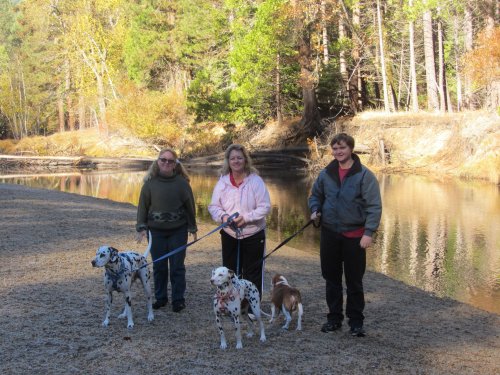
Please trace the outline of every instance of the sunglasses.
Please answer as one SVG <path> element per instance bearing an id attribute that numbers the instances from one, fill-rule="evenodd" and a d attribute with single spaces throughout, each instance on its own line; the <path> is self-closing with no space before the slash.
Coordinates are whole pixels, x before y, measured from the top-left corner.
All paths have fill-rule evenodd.
<path id="1" fill-rule="evenodd" d="M 160 158 L 157 160 L 163 163 L 170 164 L 175 164 L 177 160 L 164 158 Z"/>

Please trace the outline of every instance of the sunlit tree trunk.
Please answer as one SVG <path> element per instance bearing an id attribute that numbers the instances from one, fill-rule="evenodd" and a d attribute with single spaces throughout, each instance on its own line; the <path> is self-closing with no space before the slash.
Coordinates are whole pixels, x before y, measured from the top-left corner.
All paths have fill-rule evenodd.
<path id="1" fill-rule="evenodd" d="M 390 110 L 389 97 L 387 81 L 385 62 L 384 51 L 384 47 L 382 27 L 382 18 L 380 4 L 380 0 L 377 0 L 377 20 L 378 28 L 379 46 L 380 60 L 381 72 L 383 87 L 383 91 L 384 111 L 389 112 Z"/>
<path id="2" fill-rule="evenodd" d="M 338 19 L 338 32 L 340 44 L 339 57 L 339 66 L 340 72 L 342 79 L 342 83 L 343 93 L 348 91 L 349 83 L 348 84 L 349 79 L 349 75 L 347 70 L 346 53 L 343 46 L 345 45 L 346 34 L 345 30 L 344 21 L 344 17 L 343 13 L 340 13 Z M 345 95 L 342 96 L 342 105 L 346 104 L 345 103 Z"/>
<path id="3" fill-rule="evenodd" d="M 361 76 L 360 73 L 360 43 L 358 38 L 353 38 L 352 58 L 355 65 L 349 81 L 349 89 L 350 105 L 351 111 L 355 114 L 362 109 L 362 103 L 360 99 Z M 353 5 L 352 14 L 352 21 L 354 32 L 359 29 L 360 23 L 360 11 L 359 2 L 355 1 Z"/>
<path id="4" fill-rule="evenodd" d="M 58 118 L 59 130 L 60 132 L 64 132 L 65 130 L 65 119 L 64 106 L 64 102 L 62 97 L 60 97 L 57 102 L 58 106 Z"/>
<path id="5" fill-rule="evenodd" d="M 410 104 L 411 111 L 416 112 L 420 109 L 419 108 L 417 86 L 416 68 L 414 32 L 414 23 L 412 18 L 409 23 L 409 42 L 410 64 L 410 90 L 411 106 Z M 409 0 L 409 7 L 413 9 L 413 0 Z"/>
<path id="6" fill-rule="evenodd" d="M 85 100 L 82 94 L 79 96 L 78 111 L 78 118 L 79 130 L 82 130 L 86 128 L 86 119 Z"/>
<path id="7" fill-rule="evenodd" d="M 470 0 L 466 0 L 464 12 L 464 41 L 465 53 L 470 52 L 473 47 L 473 29 L 472 12 L 470 6 Z M 472 84 L 471 79 L 466 76 L 464 78 L 464 90 L 463 104 L 465 108 L 470 109 L 474 109 L 474 104 L 472 100 Z"/>
<path id="8" fill-rule="evenodd" d="M 439 101 L 438 97 L 435 67 L 434 46 L 433 41 L 432 18 L 431 10 L 426 10 L 423 15 L 424 46 L 425 62 L 427 93 L 427 109 L 433 111 L 439 111 Z"/>
<path id="9" fill-rule="evenodd" d="M 443 32 L 442 23 L 439 19 L 437 23 L 438 29 L 437 33 L 438 45 L 438 71 L 440 108 L 441 111 L 444 112 L 448 109 L 448 104 L 446 98 L 446 82 L 444 60 L 443 37 Z"/>
<path id="10" fill-rule="evenodd" d="M 74 113 L 72 105 L 71 81 L 71 75 L 70 64 L 69 60 L 65 60 L 65 71 L 66 75 L 65 84 L 66 109 L 68 116 L 68 127 L 71 132 L 75 129 L 75 122 Z"/>
<path id="11" fill-rule="evenodd" d="M 320 8 L 321 10 L 321 21 L 322 37 L 323 57 L 323 61 L 324 65 L 328 65 L 329 61 L 328 39 L 327 25 L 326 16 L 326 0 L 321 0 Z"/>
<path id="12" fill-rule="evenodd" d="M 460 53 L 459 30 L 459 23 L 458 16 L 455 15 L 453 19 L 453 41 L 455 61 L 455 68 L 456 90 L 457 96 L 456 100 L 457 106 L 456 110 L 461 112 L 463 105 L 462 90 L 462 68 L 460 60 Z"/>

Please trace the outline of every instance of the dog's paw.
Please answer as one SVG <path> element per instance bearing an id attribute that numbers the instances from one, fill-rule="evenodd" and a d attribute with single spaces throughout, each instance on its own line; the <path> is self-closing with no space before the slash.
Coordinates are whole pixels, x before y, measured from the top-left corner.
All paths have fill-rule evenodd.
<path id="1" fill-rule="evenodd" d="M 105 319 L 102 323 L 103 328 L 104 327 L 107 327 L 109 324 L 109 319 Z"/>
<path id="2" fill-rule="evenodd" d="M 236 345 L 236 349 L 242 349 L 243 347 L 242 342 L 238 342 Z"/>
<path id="3" fill-rule="evenodd" d="M 149 314 L 148 315 L 148 321 L 150 322 L 154 320 L 154 315 L 155 314 L 151 313 Z"/>
<path id="4" fill-rule="evenodd" d="M 127 328 L 129 329 L 133 329 L 134 325 L 133 321 L 132 323 L 128 323 Z"/>
<path id="5" fill-rule="evenodd" d="M 221 342 L 220 347 L 221 349 L 225 350 L 227 347 L 227 343 L 225 342 Z"/>
<path id="6" fill-rule="evenodd" d="M 254 336 L 254 332 L 250 331 L 249 330 L 246 334 L 246 337 L 250 338 Z"/>
<path id="7" fill-rule="evenodd" d="M 263 333 L 260 338 L 261 343 L 262 342 L 265 342 L 266 341 L 266 337 Z"/>

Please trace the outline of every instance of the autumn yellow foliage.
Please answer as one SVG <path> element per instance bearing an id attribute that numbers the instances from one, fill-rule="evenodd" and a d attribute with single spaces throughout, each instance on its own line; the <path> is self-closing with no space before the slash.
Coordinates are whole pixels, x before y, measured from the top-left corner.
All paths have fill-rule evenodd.
<path id="1" fill-rule="evenodd" d="M 134 88 L 130 88 L 119 101 L 115 101 L 110 107 L 108 113 L 108 121 L 111 132 L 120 132 L 124 130 L 133 136 L 148 142 L 160 145 L 166 145 L 176 148 L 180 146 L 183 140 L 183 135 L 187 127 L 192 121 L 192 117 L 187 113 L 186 108 L 185 97 L 180 93 L 174 90 L 168 92 L 150 91 Z"/>
<path id="2" fill-rule="evenodd" d="M 479 88 L 489 86 L 494 82 L 500 79 L 500 26 L 490 30 L 485 30 L 479 34 L 476 43 L 476 47 L 464 57 L 464 66 L 466 75 L 470 77 Z"/>

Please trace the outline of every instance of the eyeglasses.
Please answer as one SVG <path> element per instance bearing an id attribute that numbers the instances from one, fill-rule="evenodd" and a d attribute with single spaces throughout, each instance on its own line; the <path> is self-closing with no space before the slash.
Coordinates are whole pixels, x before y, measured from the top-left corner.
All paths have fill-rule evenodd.
<path id="1" fill-rule="evenodd" d="M 170 164 L 175 164 L 177 160 L 164 158 L 160 158 L 157 160 L 163 163 Z"/>

